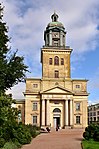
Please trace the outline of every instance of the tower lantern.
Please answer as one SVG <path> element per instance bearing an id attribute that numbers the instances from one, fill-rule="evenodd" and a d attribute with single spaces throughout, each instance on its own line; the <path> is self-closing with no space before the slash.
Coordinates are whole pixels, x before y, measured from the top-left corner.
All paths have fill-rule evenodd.
<path id="1" fill-rule="evenodd" d="M 54 11 L 54 14 L 50 17 L 52 18 L 52 22 L 51 22 L 48 24 L 44 33 L 45 46 L 47 47 L 51 46 L 50 47 L 52 46 L 53 47 L 61 47 L 65 46 L 65 36 L 66 34 L 65 29 L 62 23 L 58 21 L 58 16 Z"/>

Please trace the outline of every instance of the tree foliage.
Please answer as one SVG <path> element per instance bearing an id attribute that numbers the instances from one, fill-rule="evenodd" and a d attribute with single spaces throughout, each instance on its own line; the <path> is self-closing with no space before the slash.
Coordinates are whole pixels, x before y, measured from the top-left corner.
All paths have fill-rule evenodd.
<path id="1" fill-rule="evenodd" d="M 23 61 L 24 61 L 24 57 L 20 56 L 17 55 L 17 49 L 12 55 L 11 50 L 11 49 L 8 45 L 9 41 L 10 43 L 10 38 L 8 36 L 8 27 L 7 27 L 5 22 L 3 22 L 3 9 L 4 9 L 1 5 L 0 3 L 0 93 L 5 92 L 6 89 L 7 91 L 7 89 L 12 87 L 19 82 L 20 82 L 24 81 L 25 75 L 25 74 L 28 70 L 27 71 L 27 66 L 25 65 Z"/>
<path id="2" fill-rule="evenodd" d="M 0 3 L 0 148 L 2 147 L 5 149 L 14 149 L 22 146 L 20 145 L 23 144 L 30 143 L 31 139 L 37 135 L 36 130 L 34 127 L 29 125 L 27 126 L 23 124 L 19 124 L 17 121 L 18 113 L 19 111 L 15 108 L 12 107 L 12 104 L 15 103 L 11 96 L 5 94 L 5 90 L 12 87 L 19 82 L 20 82 L 24 81 L 25 73 L 27 71 L 27 66 L 23 63 L 24 59 L 24 58 L 17 55 L 17 51 L 15 51 L 12 55 L 11 50 L 11 48 L 9 48 L 8 44 L 10 41 L 10 40 L 7 34 L 8 34 L 8 29 L 5 22 L 3 22 L 3 8 Z"/>

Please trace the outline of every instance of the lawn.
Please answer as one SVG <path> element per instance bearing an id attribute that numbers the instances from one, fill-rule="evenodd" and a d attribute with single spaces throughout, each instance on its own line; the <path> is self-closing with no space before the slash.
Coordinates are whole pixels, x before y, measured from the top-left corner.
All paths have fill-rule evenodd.
<path id="1" fill-rule="evenodd" d="M 97 142 L 92 140 L 86 141 L 88 140 L 84 140 L 83 139 L 82 144 L 83 149 L 99 149 L 99 142 Z"/>

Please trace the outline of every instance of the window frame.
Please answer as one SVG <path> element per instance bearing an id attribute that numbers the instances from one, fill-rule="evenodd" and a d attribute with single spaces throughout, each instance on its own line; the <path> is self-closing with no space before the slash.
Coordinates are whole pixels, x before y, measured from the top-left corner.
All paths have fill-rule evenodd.
<path id="1" fill-rule="evenodd" d="M 38 103 L 37 102 L 33 102 L 33 106 L 32 109 L 33 111 L 37 111 L 38 109 Z"/>
<path id="2" fill-rule="evenodd" d="M 38 88 L 38 84 L 36 83 L 34 83 L 33 86 L 33 88 Z"/>
<path id="3" fill-rule="evenodd" d="M 60 57 L 56 56 L 54 58 L 54 65 L 59 65 L 59 58 Z"/>
<path id="4" fill-rule="evenodd" d="M 64 65 L 64 58 L 61 58 L 61 65 Z"/>
<path id="5" fill-rule="evenodd" d="M 76 105 L 76 111 L 80 111 L 80 102 L 77 102 Z"/>
<path id="6" fill-rule="evenodd" d="M 32 118 L 33 125 L 37 125 L 37 115 L 33 115 Z"/>
<path id="7" fill-rule="evenodd" d="M 76 89 L 80 89 L 80 85 L 78 84 L 75 85 Z"/>
<path id="8" fill-rule="evenodd" d="M 81 119 L 80 116 L 81 115 L 76 115 L 76 124 L 80 124 Z"/>
<path id="9" fill-rule="evenodd" d="M 55 78 L 59 78 L 59 71 L 57 70 L 54 71 L 54 76 Z"/>
<path id="10" fill-rule="evenodd" d="M 52 58 L 49 58 L 49 65 L 52 65 Z"/>

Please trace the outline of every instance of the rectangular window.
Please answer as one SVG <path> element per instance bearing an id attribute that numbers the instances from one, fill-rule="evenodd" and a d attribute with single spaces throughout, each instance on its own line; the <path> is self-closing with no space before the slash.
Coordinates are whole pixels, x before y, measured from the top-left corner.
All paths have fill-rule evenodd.
<path id="1" fill-rule="evenodd" d="M 99 111 L 97 111 L 97 115 L 99 115 Z"/>
<path id="2" fill-rule="evenodd" d="M 93 109 L 95 112 L 96 108 L 95 105 Z"/>
<path id="3" fill-rule="evenodd" d="M 38 84 L 33 84 L 33 88 L 37 88 L 38 86 Z"/>
<path id="4" fill-rule="evenodd" d="M 49 58 L 49 65 L 52 65 L 52 58 Z"/>
<path id="5" fill-rule="evenodd" d="M 58 41 L 54 41 L 54 46 L 58 46 Z"/>
<path id="6" fill-rule="evenodd" d="M 33 116 L 33 125 L 36 125 L 37 123 L 37 116 Z"/>
<path id="7" fill-rule="evenodd" d="M 92 121 L 92 117 L 91 116 L 90 121 Z"/>
<path id="8" fill-rule="evenodd" d="M 55 78 L 59 78 L 59 71 L 55 70 Z"/>
<path id="9" fill-rule="evenodd" d="M 80 116 L 76 116 L 76 124 L 80 124 Z"/>
<path id="10" fill-rule="evenodd" d="M 80 88 L 80 85 L 76 85 L 76 88 Z"/>
<path id="11" fill-rule="evenodd" d="M 64 60 L 65 59 L 61 58 L 61 65 L 64 65 Z"/>
<path id="12" fill-rule="evenodd" d="M 93 112 L 93 116 L 96 116 L 96 112 Z"/>
<path id="13" fill-rule="evenodd" d="M 79 111 L 80 109 L 80 103 L 76 103 L 76 110 Z"/>
<path id="14" fill-rule="evenodd" d="M 89 115 L 92 116 L 92 112 L 91 111 Z"/>
<path id="15" fill-rule="evenodd" d="M 96 121 L 96 117 L 94 117 L 94 121 Z"/>
<path id="16" fill-rule="evenodd" d="M 37 102 L 33 102 L 33 111 L 37 111 L 38 107 L 37 106 Z"/>

